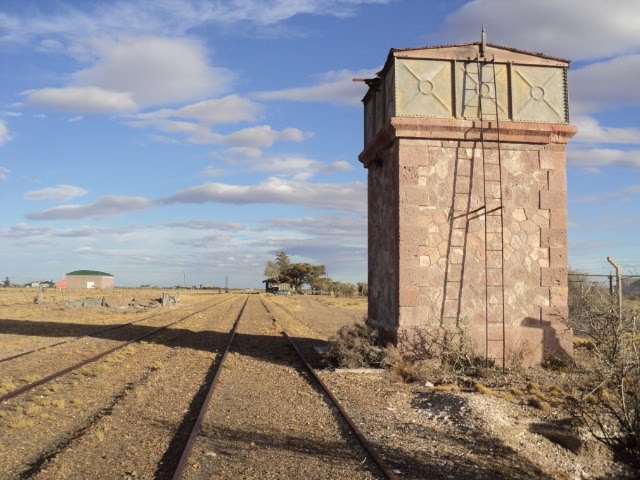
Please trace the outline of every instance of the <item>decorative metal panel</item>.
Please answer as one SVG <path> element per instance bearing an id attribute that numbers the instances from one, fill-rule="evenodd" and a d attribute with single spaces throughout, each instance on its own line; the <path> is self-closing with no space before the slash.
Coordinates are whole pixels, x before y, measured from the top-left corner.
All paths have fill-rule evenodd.
<path id="1" fill-rule="evenodd" d="M 383 85 L 380 85 L 377 92 L 375 94 L 375 134 L 383 127 L 385 119 L 386 110 L 386 106 L 384 102 L 383 93 Z"/>
<path id="2" fill-rule="evenodd" d="M 395 103 L 394 86 L 395 78 L 394 73 L 394 69 L 389 69 L 386 74 L 383 87 L 384 89 L 384 96 L 386 104 L 386 111 L 385 122 L 389 119 L 395 116 Z"/>
<path id="3" fill-rule="evenodd" d="M 456 117 L 474 119 L 479 118 L 478 111 L 481 91 L 482 96 L 482 111 L 484 120 L 491 120 L 496 118 L 496 101 L 497 103 L 498 119 L 509 119 L 508 77 L 506 64 L 495 64 L 495 76 L 494 72 L 494 64 L 481 64 L 482 79 L 479 78 L 477 62 L 456 62 L 456 70 L 455 75 L 457 104 L 456 105 Z"/>
<path id="4" fill-rule="evenodd" d="M 561 123 L 566 123 L 565 85 L 563 68 L 514 65 L 512 69 L 512 87 L 513 119 L 519 121 L 527 121 Z"/>
<path id="5" fill-rule="evenodd" d="M 364 105 L 364 115 L 365 133 L 364 144 L 367 145 L 373 138 L 375 134 L 375 118 L 374 101 L 374 97 L 370 96 Z"/>
<path id="6" fill-rule="evenodd" d="M 452 106 L 451 75 L 451 62 L 444 61 L 405 59 L 396 59 L 396 116 L 453 117 Z"/>

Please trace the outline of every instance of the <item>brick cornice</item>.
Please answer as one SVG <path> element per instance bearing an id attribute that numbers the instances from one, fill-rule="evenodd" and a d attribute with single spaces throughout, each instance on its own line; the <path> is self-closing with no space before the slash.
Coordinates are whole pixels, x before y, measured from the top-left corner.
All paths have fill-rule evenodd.
<path id="1" fill-rule="evenodd" d="M 443 118 L 408 117 L 392 117 L 364 149 L 359 156 L 359 160 L 366 167 L 398 138 L 454 141 L 480 141 L 481 124 L 479 120 L 467 120 Z M 500 143 L 540 144 L 557 144 L 564 145 L 578 131 L 573 125 L 526 122 L 500 121 Z M 496 121 L 484 121 L 484 142 L 495 142 L 497 138 Z"/>

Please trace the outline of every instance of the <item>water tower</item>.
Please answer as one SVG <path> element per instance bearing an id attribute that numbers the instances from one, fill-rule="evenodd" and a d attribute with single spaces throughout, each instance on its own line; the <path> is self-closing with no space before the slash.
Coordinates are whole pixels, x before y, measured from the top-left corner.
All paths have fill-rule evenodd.
<path id="1" fill-rule="evenodd" d="M 419 329 L 463 328 L 470 334 L 477 352 L 499 366 L 517 361 L 526 365 L 539 364 L 547 355 L 572 354 L 572 332 L 567 326 L 566 145 L 577 129 L 569 124 L 567 88 L 568 60 L 486 43 L 478 43 L 390 50 L 383 69 L 372 79 L 365 80 L 369 87 L 364 99 L 364 149 L 358 157 L 368 171 L 368 250 L 369 304 L 368 323 L 396 342 L 408 341 Z"/>

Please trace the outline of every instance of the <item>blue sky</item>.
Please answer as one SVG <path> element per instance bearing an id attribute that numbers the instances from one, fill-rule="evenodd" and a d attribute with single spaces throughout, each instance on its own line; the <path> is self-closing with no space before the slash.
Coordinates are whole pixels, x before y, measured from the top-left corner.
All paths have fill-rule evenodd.
<path id="1" fill-rule="evenodd" d="M 119 285 L 203 283 L 223 284 L 226 275 L 232 287 L 259 287 L 265 262 L 279 249 L 287 251 L 294 260 L 325 264 L 332 278 L 353 282 L 366 280 L 366 172 L 356 160 L 362 148 L 362 87 L 350 79 L 374 74 L 383 64 L 389 49 L 476 41 L 484 21 L 490 42 L 573 60 L 569 78 L 571 122 L 580 129 L 568 150 L 569 254 L 571 266 L 595 273 L 608 273 L 606 255 L 615 256 L 629 274 L 639 271 L 640 113 L 640 3 L 636 0 L 351 0 L 67 1 L 3 0 L 0 9 L 0 240 L 2 274 L 15 282 L 59 278 L 74 269 L 94 269 L 113 272 Z"/>

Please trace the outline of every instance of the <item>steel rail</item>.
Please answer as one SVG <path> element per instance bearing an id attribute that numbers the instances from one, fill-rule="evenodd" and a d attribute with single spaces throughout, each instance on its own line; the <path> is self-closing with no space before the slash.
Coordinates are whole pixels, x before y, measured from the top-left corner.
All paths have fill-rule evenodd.
<path id="1" fill-rule="evenodd" d="M 153 315 L 122 324 L 116 324 L 105 329 L 90 333 L 71 339 L 47 345 L 6 357 L 0 359 L 0 363 L 1 363 L 32 354 L 46 349 L 73 342 L 78 341 L 84 338 L 91 337 L 110 331 L 127 326 L 139 323 L 140 322 L 163 315 L 168 312 L 160 312 Z M 204 301 L 179 307 L 177 310 L 181 310 L 189 307 L 190 306 L 199 305 L 208 301 Z"/>
<path id="2" fill-rule="evenodd" d="M 383 473 L 388 480 L 399 480 L 399 478 L 384 461 L 364 435 L 356 425 L 337 398 L 319 376 L 313 367 L 309 363 L 297 345 L 287 333 L 283 326 L 280 326 L 283 335 L 292 346 L 305 366 L 307 370 L 316 381 L 326 395 L 329 397 L 353 432 L 362 446 Z M 266 310 L 275 318 L 272 311 L 267 306 L 263 299 L 261 301 Z"/>
<path id="3" fill-rule="evenodd" d="M 19 395 L 60 377 L 65 374 L 78 369 L 84 366 L 97 361 L 106 356 L 131 344 L 138 342 L 159 332 L 167 329 L 197 314 L 219 305 L 230 299 L 230 298 L 191 313 L 167 325 L 155 329 L 117 346 L 84 360 L 64 369 L 47 376 L 0 396 L 0 404 Z"/>
<path id="4" fill-rule="evenodd" d="M 182 478 L 185 469 L 203 420 L 213 395 L 221 373 L 221 367 L 229 351 L 235 337 L 238 326 L 242 315 L 248 302 L 248 295 L 230 331 L 230 337 L 222 356 L 216 359 L 215 373 L 211 382 L 208 387 L 206 395 L 199 413 L 190 433 L 173 476 L 172 480 L 178 480 Z"/>

